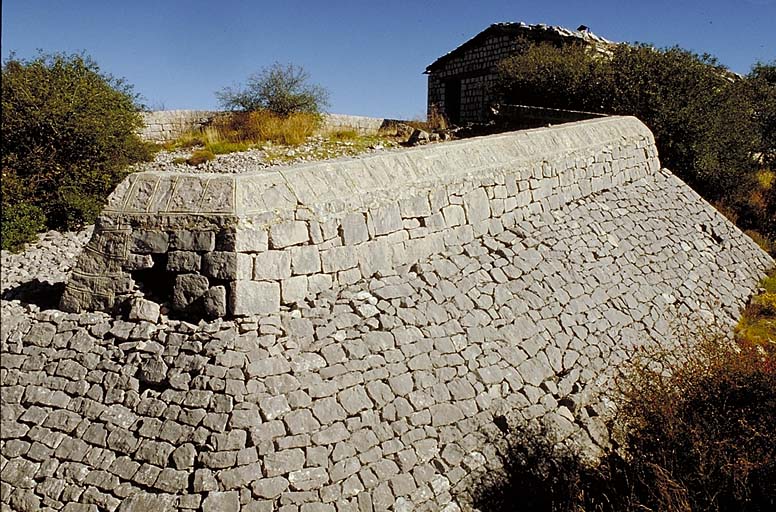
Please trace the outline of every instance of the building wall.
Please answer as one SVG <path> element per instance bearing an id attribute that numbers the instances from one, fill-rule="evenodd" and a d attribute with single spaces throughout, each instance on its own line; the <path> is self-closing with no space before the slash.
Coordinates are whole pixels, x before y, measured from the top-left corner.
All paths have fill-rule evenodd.
<path id="1" fill-rule="evenodd" d="M 496 99 L 492 92 L 497 76 L 495 69 L 500 61 L 516 53 L 519 47 L 515 36 L 495 35 L 485 40 L 479 47 L 466 50 L 459 55 L 445 63 L 443 68 L 430 73 L 428 79 L 428 96 L 429 116 L 434 108 L 446 113 L 445 94 L 445 81 L 452 79 L 461 79 L 462 85 L 461 117 L 458 122 L 481 122 L 487 119 L 489 104 Z"/>

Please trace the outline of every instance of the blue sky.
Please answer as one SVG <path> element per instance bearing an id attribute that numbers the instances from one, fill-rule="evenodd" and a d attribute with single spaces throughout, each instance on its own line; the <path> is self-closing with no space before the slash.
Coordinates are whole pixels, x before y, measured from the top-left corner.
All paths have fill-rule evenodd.
<path id="1" fill-rule="evenodd" d="M 2 55 L 4 59 L 14 50 L 19 57 L 32 57 L 38 48 L 48 52 L 85 50 L 108 72 L 129 80 L 151 108 L 217 108 L 214 91 L 242 81 L 251 73 L 275 61 L 304 65 L 314 80 L 331 91 L 331 112 L 416 119 L 424 115 L 426 96 L 425 66 L 496 21 L 515 21 L 559 25 L 574 28 L 584 23 L 599 35 L 615 41 L 646 42 L 662 47 L 676 45 L 701 53 L 709 52 L 737 73 L 747 73 L 754 62 L 776 60 L 776 0 L 636 1 L 482 1 L 434 0 L 378 2 L 329 0 L 325 2 L 286 0 L 261 1 L 139 0 L 124 1 L 96 0 L 2 0 Z"/>

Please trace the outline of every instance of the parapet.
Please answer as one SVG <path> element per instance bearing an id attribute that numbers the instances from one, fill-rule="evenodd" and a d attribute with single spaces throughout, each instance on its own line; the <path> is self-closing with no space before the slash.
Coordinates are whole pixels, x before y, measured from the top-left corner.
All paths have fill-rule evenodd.
<path id="1" fill-rule="evenodd" d="M 572 201 L 630 182 L 660 170 L 653 136 L 646 126 L 633 117 L 609 117 L 551 127 L 502 134 L 342 160 L 325 161 L 268 170 L 248 170 L 234 174 L 155 172 L 133 173 L 117 187 L 97 222 L 93 237 L 79 258 L 60 303 L 64 310 L 113 310 L 131 296 L 137 281 L 154 280 L 177 311 L 208 317 L 270 314 L 329 288 L 377 275 L 382 277 L 494 229 L 496 223 L 506 228 L 534 215 L 548 214 Z"/>

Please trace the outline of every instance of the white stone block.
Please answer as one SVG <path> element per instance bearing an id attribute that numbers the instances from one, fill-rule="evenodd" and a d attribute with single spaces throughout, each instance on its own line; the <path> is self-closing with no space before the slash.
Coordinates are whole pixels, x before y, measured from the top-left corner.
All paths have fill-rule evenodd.
<path id="1" fill-rule="evenodd" d="M 256 314 L 270 314 L 278 312 L 280 308 L 280 284 L 276 282 L 261 282 L 255 281 L 241 280 L 231 282 L 230 305 L 230 309 L 233 315 L 238 316 L 244 316 Z"/>
<path id="2" fill-rule="evenodd" d="M 279 249 L 290 246 L 309 242 L 309 234 L 307 224 L 302 221 L 293 221 L 276 224 L 270 227 L 269 240 L 272 248 Z"/>

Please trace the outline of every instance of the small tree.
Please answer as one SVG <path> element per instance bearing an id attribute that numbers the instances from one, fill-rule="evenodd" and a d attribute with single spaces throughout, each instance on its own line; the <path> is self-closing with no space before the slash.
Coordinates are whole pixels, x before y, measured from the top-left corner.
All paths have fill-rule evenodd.
<path id="1" fill-rule="evenodd" d="M 275 63 L 249 76 L 245 87 L 232 88 L 227 87 L 215 93 L 222 107 L 227 110 L 250 112 L 265 109 L 284 117 L 296 113 L 319 113 L 323 107 L 328 106 L 328 91 L 320 85 L 309 83 L 310 78 L 309 74 L 303 67 L 292 64 Z"/>
<path id="2" fill-rule="evenodd" d="M 755 118 L 760 134 L 760 150 L 764 164 L 772 169 L 776 168 L 776 61 L 767 64 L 761 63 L 756 63 L 748 76 L 752 91 L 755 108 Z"/>
<path id="3" fill-rule="evenodd" d="M 21 60 L 12 55 L 2 64 L 2 231 L 4 248 L 17 248 L 45 225 L 52 229 L 72 229 L 94 221 L 108 195 L 125 175 L 128 164 L 149 158 L 152 154 L 149 145 L 141 141 L 136 132 L 142 125 L 138 97 L 127 83 L 104 73 L 92 59 L 82 54 L 41 54 L 31 60 Z"/>

